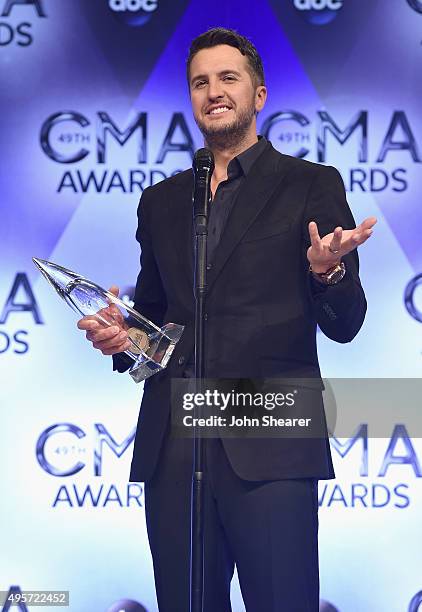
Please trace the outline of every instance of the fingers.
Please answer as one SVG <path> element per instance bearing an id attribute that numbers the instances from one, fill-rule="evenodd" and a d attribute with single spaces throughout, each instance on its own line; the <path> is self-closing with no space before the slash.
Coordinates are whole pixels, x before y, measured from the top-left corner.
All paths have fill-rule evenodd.
<path id="1" fill-rule="evenodd" d="M 114 354 L 126 351 L 130 349 L 131 345 L 128 341 L 122 345 L 116 346 L 112 348 L 109 349 L 105 349 L 101 350 L 102 354 L 105 355 L 114 355 Z"/>
<path id="2" fill-rule="evenodd" d="M 367 218 L 360 224 L 357 227 L 352 233 L 351 239 L 354 247 L 356 247 L 362 244 L 371 236 L 373 232 L 372 228 L 377 222 L 377 218 L 373 216 Z"/>
<path id="3" fill-rule="evenodd" d="M 111 308 L 112 307 L 108 307 L 100 310 L 94 315 L 85 316 L 77 322 L 77 328 L 84 330 L 93 330 L 105 328 L 110 326 L 114 324 L 119 326 L 121 321 L 119 319 L 114 313 Z M 120 315 L 120 319 L 123 319 L 122 315 Z"/>
<path id="4" fill-rule="evenodd" d="M 309 223 L 309 232 L 311 243 L 307 253 L 308 259 L 311 264 L 313 269 L 317 272 L 319 267 L 324 268 L 329 264 L 335 263 L 342 257 L 364 243 L 373 233 L 373 227 L 377 221 L 376 217 L 368 217 L 358 226 L 352 230 L 344 230 L 339 226 L 335 228 L 334 232 L 326 235 L 321 239 L 315 222 Z"/>
<path id="5" fill-rule="evenodd" d="M 357 232 L 353 232 L 351 239 L 353 243 L 353 247 L 356 247 L 362 244 L 372 235 L 373 231 L 372 229 L 367 229 L 363 230 L 358 230 Z"/>
<path id="6" fill-rule="evenodd" d="M 100 325 L 96 319 L 92 316 L 85 316 L 77 322 L 77 327 L 82 330 L 93 330 L 100 327 Z"/>
<path id="7" fill-rule="evenodd" d="M 96 315 L 85 316 L 77 322 L 77 327 L 86 332 L 86 338 L 92 343 L 94 348 L 101 351 L 105 355 L 110 355 L 128 350 L 131 346 L 129 339 L 125 330 L 126 326 L 124 321 L 124 317 L 118 306 L 112 303 L 109 297 L 110 305 L 98 311 Z M 112 285 L 108 291 L 116 297 L 119 297 L 119 289 L 116 285 Z"/>
<path id="8" fill-rule="evenodd" d="M 122 332 L 122 330 L 117 326 L 112 326 L 105 328 L 101 327 L 97 330 L 91 331 L 87 331 L 86 335 L 88 340 L 98 343 L 101 342 L 116 339 L 120 333 L 124 333 L 126 338 L 127 336 L 126 332 Z"/>
<path id="9" fill-rule="evenodd" d="M 114 304 L 110 304 L 107 308 L 104 308 L 98 311 L 96 315 L 97 320 L 106 325 L 117 325 L 123 328 L 124 324 L 124 319 L 123 315 L 118 306 Z"/>
<path id="10" fill-rule="evenodd" d="M 308 228 L 311 244 L 311 245 L 316 251 L 317 252 L 321 252 L 323 248 L 322 245 L 321 239 L 319 235 L 317 224 L 313 221 L 311 223 L 310 221 Z"/>
<path id="11" fill-rule="evenodd" d="M 93 347 L 99 350 L 105 355 L 110 355 L 127 350 L 132 346 L 128 338 L 127 333 L 120 324 L 120 321 L 115 321 L 115 317 L 109 312 L 112 307 L 100 310 L 96 315 L 85 316 L 77 322 L 77 327 L 86 332 L 86 339 L 93 343 Z M 123 319 L 120 311 L 118 311 L 120 318 Z M 112 316 L 104 317 L 105 314 Z M 113 322 L 118 324 L 110 325 Z"/>
<path id="12" fill-rule="evenodd" d="M 111 293 L 117 297 L 119 296 L 119 288 L 115 285 L 113 285 L 107 290 Z"/>
<path id="13" fill-rule="evenodd" d="M 87 339 L 91 341 L 93 345 L 93 347 L 101 351 L 104 355 L 109 355 L 126 350 L 131 346 L 126 332 L 121 330 L 118 326 L 112 326 L 104 329 L 100 329 L 97 331 L 87 331 L 86 335 Z"/>
<path id="14" fill-rule="evenodd" d="M 328 247 L 330 252 L 334 254 L 338 253 L 340 251 L 341 247 L 343 232 L 343 228 L 339 226 L 335 228 L 331 241 Z"/>
<path id="15" fill-rule="evenodd" d="M 373 216 L 365 219 L 357 228 L 360 232 L 363 231 L 371 229 L 377 222 L 377 218 Z"/>
<path id="16" fill-rule="evenodd" d="M 125 338 L 121 335 L 108 341 L 93 342 L 93 347 L 99 350 L 105 354 L 112 354 L 117 352 L 121 352 L 128 349 L 130 345 L 130 343 L 127 338 Z"/>
<path id="17" fill-rule="evenodd" d="M 115 323 L 124 326 L 124 317 L 118 305 L 114 304 L 110 298 L 107 298 L 109 305 L 106 309 L 102 310 L 97 314 L 104 313 L 106 319 L 110 324 Z M 117 299 L 119 295 L 119 289 L 116 285 L 112 285 L 109 289 L 109 293 L 113 294 Z"/>

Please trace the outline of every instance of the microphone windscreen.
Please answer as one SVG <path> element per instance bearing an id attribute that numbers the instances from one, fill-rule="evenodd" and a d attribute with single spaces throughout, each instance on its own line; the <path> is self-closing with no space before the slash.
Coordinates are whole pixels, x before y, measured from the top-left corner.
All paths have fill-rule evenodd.
<path id="1" fill-rule="evenodd" d="M 212 174 L 214 167 L 214 158 L 213 154 L 209 149 L 205 148 L 201 148 L 196 151 L 194 156 L 193 163 L 193 168 L 195 173 L 203 171 L 208 171 Z"/>

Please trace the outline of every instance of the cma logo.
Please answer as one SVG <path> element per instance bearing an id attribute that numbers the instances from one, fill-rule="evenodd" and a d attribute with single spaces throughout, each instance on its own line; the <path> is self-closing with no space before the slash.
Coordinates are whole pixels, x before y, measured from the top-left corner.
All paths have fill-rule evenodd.
<path id="1" fill-rule="evenodd" d="M 150 20 L 152 13 L 156 11 L 158 7 L 158 0 L 108 0 L 109 8 L 120 21 L 128 25 L 136 27 L 144 25 Z"/>
<path id="2" fill-rule="evenodd" d="M 405 306 L 410 315 L 417 321 L 422 323 L 422 300 L 420 301 L 418 306 L 415 295 L 417 289 L 420 287 L 422 288 L 422 273 L 412 278 L 407 285 L 405 289 L 404 296 L 404 300 Z"/>
<path id="3" fill-rule="evenodd" d="M 343 0 L 293 0 L 294 7 L 303 14 L 308 22 L 315 25 L 324 25 L 331 22 L 336 17 L 337 13 L 343 6 Z"/>
<path id="4" fill-rule="evenodd" d="M 0 21 L 0 48 L 8 45 L 14 43 L 22 47 L 26 47 L 32 44 L 33 40 L 32 29 L 32 24 L 28 21 L 15 21 L 24 15 L 26 17 L 29 15 L 25 8 L 30 6 L 33 10 L 31 14 L 43 18 L 47 17 L 43 7 L 43 0 L 6 0 L 3 2 L 0 0 L 0 18 L 13 18 L 13 23 L 6 21 Z"/>
<path id="5" fill-rule="evenodd" d="M 0 355 L 9 351 L 15 354 L 22 355 L 27 353 L 29 349 L 29 332 L 25 328 L 32 320 L 34 324 L 39 325 L 44 324 L 38 303 L 35 296 L 28 278 L 25 273 L 17 273 L 9 293 L 5 299 L 3 308 L 0 311 Z"/>
<path id="6" fill-rule="evenodd" d="M 18 12 L 14 9 L 19 6 L 32 6 L 38 17 L 45 17 L 47 16 L 43 8 L 43 4 L 42 0 L 4 0 L 3 4 L 3 8 L 0 14 L 1 17 L 8 17 Z"/>
<path id="7" fill-rule="evenodd" d="M 82 440 L 87 435 L 85 431 L 76 425 L 69 423 L 57 423 L 44 430 L 39 437 L 36 444 L 36 456 L 39 464 L 46 473 L 58 477 L 66 477 L 75 475 L 86 466 L 86 462 L 80 460 L 85 458 L 87 448 Z M 135 428 L 120 442 L 116 441 L 103 424 L 95 422 L 92 443 L 93 448 L 92 455 L 94 476 L 102 476 L 103 450 L 105 444 L 119 459 L 133 442 L 135 435 Z"/>

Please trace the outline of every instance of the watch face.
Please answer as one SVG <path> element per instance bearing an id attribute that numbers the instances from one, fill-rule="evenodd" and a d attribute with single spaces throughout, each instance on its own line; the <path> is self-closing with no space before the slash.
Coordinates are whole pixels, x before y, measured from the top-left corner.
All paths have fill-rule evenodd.
<path id="1" fill-rule="evenodd" d="M 338 271 L 335 271 L 330 275 L 329 282 L 332 283 L 338 282 L 341 278 L 342 276 L 342 271 L 340 270 L 336 270 Z"/>
<path id="2" fill-rule="evenodd" d="M 339 282 L 345 276 L 346 270 L 344 262 L 341 262 L 335 266 L 325 273 L 318 273 L 312 272 L 313 276 L 314 276 L 315 280 L 324 285 L 333 285 Z"/>
<path id="3" fill-rule="evenodd" d="M 340 265 L 336 268 L 336 269 L 331 272 L 327 278 L 327 282 L 330 284 L 335 284 L 340 281 L 344 277 L 345 273 L 345 269 L 344 264 Z"/>

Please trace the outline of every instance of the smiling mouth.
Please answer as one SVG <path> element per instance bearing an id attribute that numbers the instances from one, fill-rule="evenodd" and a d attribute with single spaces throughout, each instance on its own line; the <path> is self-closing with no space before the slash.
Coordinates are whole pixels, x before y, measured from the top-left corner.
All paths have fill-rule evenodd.
<path id="1" fill-rule="evenodd" d="M 225 107 L 218 107 L 213 109 L 206 114 L 210 115 L 219 115 L 223 114 L 228 111 L 231 110 L 229 107 L 223 106 Z"/>

